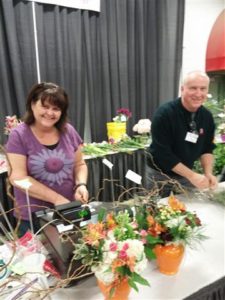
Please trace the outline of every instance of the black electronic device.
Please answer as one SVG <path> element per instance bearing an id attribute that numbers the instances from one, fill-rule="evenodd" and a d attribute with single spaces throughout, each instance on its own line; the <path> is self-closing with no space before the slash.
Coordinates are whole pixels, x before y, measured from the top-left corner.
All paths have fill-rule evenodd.
<path id="1" fill-rule="evenodd" d="M 71 222 L 75 224 L 91 219 L 91 213 L 89 207 L 84 205 L 79 201 L 74 201 L 66 204 L 55 206 L 55 207 L 53 215 L 53 219 L 60 219 L 65 224 L 71 223 Z"/>

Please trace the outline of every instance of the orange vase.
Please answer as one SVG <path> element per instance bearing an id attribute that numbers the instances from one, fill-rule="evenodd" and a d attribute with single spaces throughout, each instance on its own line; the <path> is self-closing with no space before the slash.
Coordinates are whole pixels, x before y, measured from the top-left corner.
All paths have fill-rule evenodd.
<path id="1" fill-rule="evenodd" d="M 179 267 L 183 258 L 184 252 L 184 246 L 181 244 L 177 245 L 173 244 L 168 244 L 170 245 L 157 245 L 154 249 L 154 251 L 156 255 L 156 261 L 160 272 L 167 275 L 173 275 L 177 273 L 179 269 Z"/>
<path id="2" fill-rule="evenodd" d="M 128 297 L 131 290 L 131 287 L 129 286 L 127 278 L 125 278 L 120 281 L 121 282 L 115 283 L 111 283 L 113 284 L 106 285 L 102 282 L 98 280 L 98 285 L 101 291 L 105 298 L 103 299 L 108 300 L 128 300 Z M 113 287 L 114 289 L 114 291 L 111 297 L 110 296 L 110 291 Z"/>

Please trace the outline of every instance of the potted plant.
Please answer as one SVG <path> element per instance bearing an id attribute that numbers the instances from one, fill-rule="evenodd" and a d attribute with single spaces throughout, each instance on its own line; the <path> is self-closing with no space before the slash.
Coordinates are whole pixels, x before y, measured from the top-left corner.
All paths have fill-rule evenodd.
<path id="1" fill-rule="evenodd" d="M 117 214 L 113 213 L 108 213 L 105 218 L 103 213 L 100 213 L 98 217 L 98 222 L 94 224 L 91 223 L 81 230 L 82 235 L 74 251 L 74 259 L 78 259 L 82 261 L 82 264 L 90 268 L 95 275 L 97 279 L 98 284 L 106 299 L 127 299 L 130 289 L 133 288 L 138 291 L 137 283 L 145 285 L 149 285 L 149 283 L 140 275 L 147 265 L 147 261 L 144 250 L 144 246 L 142 242 L 139 238 L 138 232 L 132 219 L 127 211 L 121 211 Z M 123 290 L 119 297 L 121 287 Z"/>
<path id="2" fill-rule="evenodd" d="M 200 220 L 195 212 L 188 211 L 183 203 L 180 201 L 172 194 L 168 199 L 168 203 L 166 204 L 158 202 L 145 208 L 143 216 L 143 210 L 139 211 L 136 216 L 139 227 L 144 229 L 146 242 L 146 255 L 151 259 L 155 258 L 159 268 L 160 272 L 168 275 L 172 275 L 177 273 L 184 254 L 185 246 L 194 247 L 196 243 L 206 239 L 206 236 L 202 233 L 203 227 Z"/>
<path id="3" fill-rule="evenodd" d="M 134 136 L 138 141 L 146 145 L 147 144 L 149 143 L 149 136 L 151 128 L 151 121 L 148 119 L 140 119 L 133 127 L 133 131 L 138 133 L 138 135 Z"/>
<path id="4" fill-rule="evenodd" d="M 113 143 L 116 142 L 120 141 L 125 135 L 126 137 L 126 123 L 128 119 L 132 116 L 132 113 L 126 108 L 121 108 L 117 110 L 117 115 L 113 118 L 113 122 L 108 122 L 107 125 L 107 133 L 109 142 Z"/>

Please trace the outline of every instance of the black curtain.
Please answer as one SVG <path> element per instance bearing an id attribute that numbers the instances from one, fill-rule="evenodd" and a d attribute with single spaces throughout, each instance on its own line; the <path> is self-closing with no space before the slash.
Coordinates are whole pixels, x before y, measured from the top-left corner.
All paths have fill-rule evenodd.
<path id="1" fill-rule="evenodd" d="M 7 0 L 1 0 L 0 3 L 0 102 L 1 106 L 0 111 L 0 133 L 1 143 L 4 143 L 5 139 L 3 132 L 5 116 L 15 114 L 20 117 L 24 113 L 25 107 L 25 97 L 32 84 L 37 81 L 34 45 L 34 39 L 32 15 L 32 7 L 31 2 L 27 2 Z"/>
<path id="2" fill-rule="evenodd" d="M 90 124 L 90 140 L 99 142 L 106 138 L 106 122 L 111 121 L 115 115 L 118 108 L 125 107 L 131 109 L 133 116 L 128 122 L 128 133 L 132 136 L 132 126 L 141 118 L 151 118 L 154 111 L 159 104 L 177 96 L 181 63 L 185 0 L 101 0 L 101 13 L 43 4 L 35 4 L 36 19 L 41 81 L 52 81 L 64 86 L 68 93 L 71 101 L 69 114 L 72 123 L 83 137 L 86 124 Z M 5 116 L 15 114 L 19 116 L 23 115 L 26 96 L 32 84 L 37 82 L 37 74 L 35 56 L 33 19 L 31 2 L 15 0 L 0 0 L 0 57 L 1 79 L 0 83 L 1 105 L 0 121 L 3 128 Z"/>
<path id="3" fill-rule="evenodd" d="M 40 63 L 40 69 L 41 81 L 52 81 L 64 87 L 68 94 L 70 99 L 70 105 L 69 114 L 71 122 L 82 136 L 84 135 L 85 121 L 85 107 L 86 103 L 85 98 L 85 69 L 84 64 L 85 60 L 83 46 L 83 28 L 82 24 L 83 16 L 83 11 L 63 7 L 59 6 L 36 4 L 37 32 L 38 44 Z"/>
<path id="4" fill-rule="evenodd" d="M 101 4 L 101 12 L 99 16 L 91 18 L 89 13 L 84 13 L 85 19 L 85 44 L 87 56 L 87 67 L 89 102 L 92 139 L 98 141 L 106 138 L 106 132 L 105 123 L 114 117 L 117 109 L 122 107 L 129 108 L 133 115 L 132 119 L 128 121 L 128 133 L 132 136 L 132 126 L 141 118 L 151 118 L 158 105 L 177 96 L 182 58 L 182 48 L 185 1 L 175 0 L 103 0 Z"/>

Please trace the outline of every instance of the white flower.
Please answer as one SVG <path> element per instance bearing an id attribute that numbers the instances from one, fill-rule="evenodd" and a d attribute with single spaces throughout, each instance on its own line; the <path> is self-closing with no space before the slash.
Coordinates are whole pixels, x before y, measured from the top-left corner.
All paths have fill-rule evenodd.
<path id="1" fill-rule="evenodd" d="M 116 259 L 118 255 L 116 251 L 106 251 L 104 252 L 103 253 L 103 261 L 105 264 L 109 264 L 110 265 L 113 261 L 114 260 Z"/>
<path id="2" fill-rule="evenodd" d="M 225 117 L 225 113 L 220 113 L 219 112 L 218 117 L 223 118 Z"/>
<path id="3" fill-rule="evenodd" d="M 136 257 L 138 262 L 142 257 L 142 256 L 144 253 L 144 247 L 142 242 L 138 240 L 135 240 L 129 239 L 124 242 L 127 243 L 128 243 L 129 247 L 127 250 L 127 253 L 129 257 Z"/>
<path id="4" fill-rule="evenodd" d="M 151 121 L 148 119 L 140 119 L 137 124 L 134 125 L 133 130 L 134 131 L 139 133 L 140 134 L 149 133 L 151 128 Z"/>
<path id="5" fill-rule="evenodd" d="M 96 274 L 95 275 L 98 279 L 106 284 L 110 284 L 111 283 L 115 280 L 115 275 L 109 270 L 111 270 L 110 265 L 108 265 L 104 263 L 103 263 L 96 267 L 92 267 L 92 271 Z"/>
<path id="6" fill-rule="evenodd" d="M 107 234 L 107 240 L 106 240 L 107 242 L 109 238 L 109 243 L 114 242 L 117 240 L 115 239 L 113 230 L 109 230 Z"/>
<path id="7" fill-rule="evenodd" d="M 143 254 L 143 259 L 139 262 L 138 262 L 134 268 L 134 272 L 138 273 L 139 274 L 141 273 L 146 269 L 148 260 L 147 259 L 144 253 Z"/>
<path id="8" fill-rule="evenodd" d="M 186 224 L 184 220 L 185 216 L 176 216 L 178 217 L 174 217 L 174 218 L 169 220 L 165 222 L 165 226 L 169 228 L 171 228 L 181 225 L 182 223 Z"/>
<path id="9" fill-rule="evenodd" d="M 218 131 L 219 129 L 220 133 L 224 133 L 225 131 L 225 123 L 220 124 L 218 127 Z"/>

